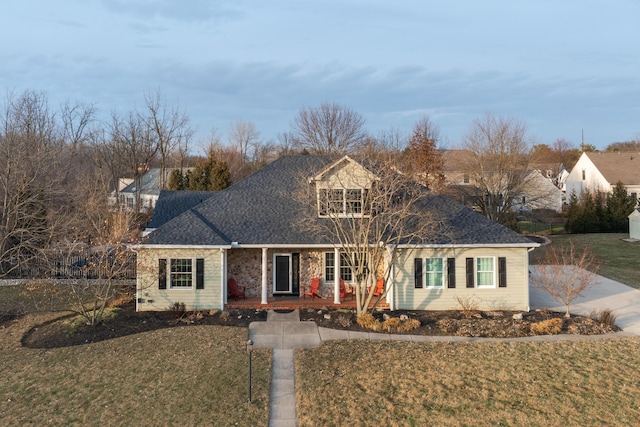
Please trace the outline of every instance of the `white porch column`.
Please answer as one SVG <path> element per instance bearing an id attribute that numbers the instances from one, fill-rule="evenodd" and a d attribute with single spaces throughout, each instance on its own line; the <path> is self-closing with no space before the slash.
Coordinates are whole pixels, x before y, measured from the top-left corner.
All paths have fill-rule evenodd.
<path id="1" fill-rule="evenodd" d="M 395 290 L 395 264 L 387 265 L 393 260 L 393 256 L 391 252 L 393 250 L 387 247 L 387 255 L 385 260 L 386 264 L 385 269 L 389 268 L 389 283 L 386 284 L 387 289 L 388 289 L 386 297 L 387 302 L 388 302 L 390 307 L 390 311 L 395 311 L 395 300 L 394 296 Z"/>
<path id="2" fill-rule="evenodd" d="M 227 250 L 222 248 L 220 250 L 221 280 L 220 287 L 221 285 L 221 304 L 220 309 L 223 310 L 227 302 L 227 275 L 228 277 L 227 268 Z"/>
<path id="3" fill-rule="evenodd" d="M 268 252 L 268 248 L 262 248 L 262 271 L 261 304 L 267 304 L 268 302 L 268 258 L 267 260 Z"/>
<path id="4" fill-rule="evenodd" d="M 340 276 L 341 278 L 340 271 L 340 253 L 338 247 L 334 248 L 334 304 L 341 304 L 340 297 Z"/>

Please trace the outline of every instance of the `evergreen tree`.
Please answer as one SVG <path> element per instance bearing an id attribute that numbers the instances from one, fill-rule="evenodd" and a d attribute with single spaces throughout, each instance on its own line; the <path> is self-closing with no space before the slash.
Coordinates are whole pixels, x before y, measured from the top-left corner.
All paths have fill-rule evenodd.
<path id="1" fill-rule="evenodd" d="M 593 197 L 594 203 L 594 210 L 595 222 L 592 227 L 593 232 L 608 232 L 610 228 L 607 216 L 605 205 L 605 198 L 603 192 L 595 192 Z"/>
<path id="2" fill-rule="evenodd" d="M 633 211 L 638 201 L 632 196 L 628 194 L 623 184 L 619 181 L 614 188 L 606 203 L 606 211 L 608 223 L 612 232 L 628 232 L 628 217 Z"/>
<path id="3" fill-rule="evenodd" d="M 167 188 L 170 190 L 185 190 L 186 184 L 188 181 L 185 180 L 185 175 L 183 175 L 180 169 L 174 169 L 170 172 Z"/>
<path id="4" fill-rule="evenodd" d="M 230 174 L 228 168 L 227 163 L 223 161 L 217 160 L 215 151 L 210 147 L 207 159 L 203 162 L 199 161 L 196 165 L 193 170 L 187 173 L 186 178 L 187 184 L 185 189 L 192 190 L 217 191 L 223 190 L 231 184 Z"/>
<path id="5" fill-rule="evenodd" d="M 596 206 L 596 200 L 593 194 L 587 190 L 582 195 L 581 199 L 580 232 L 583 233 L 594 233 L 599 231 L 598 222 L 599 224 L 598 214 Z"/>
<path id="6" fill-rule="evenodd" d="M 567 211 L 567 219 L 565 225 L 565 230 L 569 233 L 577 233 L 578 231 L 580 216 L 581 209 L 579 200 L 577 194 L 573 190 L 570 195 L 569 200 Z"/>

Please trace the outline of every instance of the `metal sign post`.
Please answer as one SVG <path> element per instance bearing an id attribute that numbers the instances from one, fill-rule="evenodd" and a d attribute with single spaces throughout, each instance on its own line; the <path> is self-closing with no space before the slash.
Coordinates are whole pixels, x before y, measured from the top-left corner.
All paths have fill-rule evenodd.
<path id="1" fill-rule="evenodd" d="M 248 400 L 250 404 L 252 401 L 252 356 L 253 344 L 252 340 L 248 340 L 246 343 L 247 350 L 248 356 Z"/>

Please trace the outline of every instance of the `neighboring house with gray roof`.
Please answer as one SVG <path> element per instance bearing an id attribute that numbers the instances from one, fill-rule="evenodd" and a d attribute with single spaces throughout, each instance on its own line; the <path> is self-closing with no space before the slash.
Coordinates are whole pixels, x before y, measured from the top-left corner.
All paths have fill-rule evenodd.
<path id="1" fill-rule="evenodd" d="M 516 194 L 508 194 L 511 198 L 511 207 L 514 212 L 527 211 L 534 209 L 550 209 L 558 212 L 562 212 L 565 197 L 563 189 L 565 179 L 569 175 L 561 164 L 536 164 L 532 163 L 522 181 L 522 190 Z M 483 190 L 477 186 L 470 171 L 471 165 L 475 167 L 476 163 L 470 150 L 443 150 L 442 153 L 444 165 L 443 172 L 448 189 L 447 194 L 466 205 L 472 206 Z M 505 194 L 510 192 L 505 189 Z"/>
<path id="2" fill-rule="evenodd" d="M 566 179 L 566 187 L 567 197 L 574 193 L 579 197 L 584 191 L 611 193 L 619 181 L 624 185 L 628 193 L 637 199 L 640 194 L 640 153 L 626 152 L 584 152 Z"/>
<path id="3" fill-rule="evenodd" d="M 152 168 L 147 171 L 137 180 L 129 178 L 119 178 L 120 187 L 117 192 L 112 193 L 112 198 L 117 201 L 121 209 L 129 211 L 135 211 L 137 196 L 139 200 L 138 212 L 149 211 L 153 210 L 159 197 L 161 189 L 160 168 Z M 165 182 L 167 182 L 172 168 L 165 169 Z"/>
<path id="4" fill-rule="evenodd" d="M 175 302 L 185 303 L 187 309 L 223 309 L 227 302 L 227 281 L 231 276 L 246 289 L 247 298 L 254 298 L 257 306 L 268 303 L 269 299 L 282 295 L 295 296 L 315 277 L 321 278 L 320 294 L 340 304 L 338 278 L 348 283 L 351 276 L 348 266 L 343 265 L 341 248 L 329 235 L 316 233 L 297 224 L 321 221 L 327 217 L 320 198 L 323 188 L 335 188 L 335 182 L 328 182 L 336 175 L 357 176 L 361 188 L 366 188 L 366 180 L 376 180 L 376 173 L 347 157 L 335 161 L 323 156 L 300 155 L 282 157 L 248 177 L 188 208 L 174 210 L 179 214 L 172 219 L 158 218 L 157 228 L 136 248 L 138 255 L 137 310 L 164 310 Z M 539 245 L 517 233 L 443 196 L 430 193 L 425 189 L 418 206 L 426 212 L 438 214 L 438 225 L 418 244 L 399 245 L 399 257 L 394 258 L 386 301 L 391 309 L 458 309 L 460 300 L 473 300 L 482 309 L 529 310 L 528 252 Z M 317 209 L 312 213 L 292 196 L 304 186 L 319 196 Z M 167 200 L 166 213 L 171 203 L 180 203 L 181 197 L 174 192 L 163 192 L 158 203 L 159 208 Z M 365 192 L 347 187 L 338 193 L 357 198 Z"/>

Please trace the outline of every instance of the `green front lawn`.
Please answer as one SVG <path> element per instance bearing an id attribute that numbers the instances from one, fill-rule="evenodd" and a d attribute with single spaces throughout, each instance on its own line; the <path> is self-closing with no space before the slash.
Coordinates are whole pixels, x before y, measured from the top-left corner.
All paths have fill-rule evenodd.
<path id="1" fill-rule="evenodd" d="M 621 239 L 628 238 L 628 234 L 614 233 L 600 233 L 596 234 L 565 234 L 548 236 L 554 245 L 562 244 L 567 246 L 571 240 L 579 250 L 588 246 L 601 263 L 599 274 L 626 284 L 640 290 L 640 269 L 637 265 L 640 261 L 640 242 L 630 243 Z M 530 264 L 538 264 L 542 262 L 547 247 L 540 247 L 530 253 Z"/>

